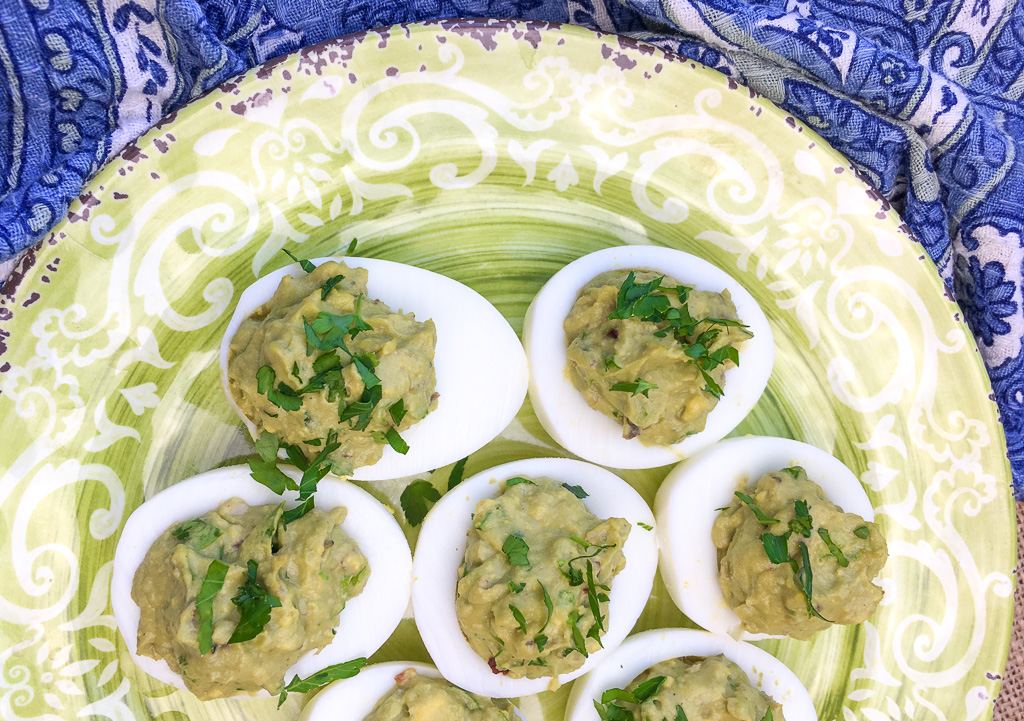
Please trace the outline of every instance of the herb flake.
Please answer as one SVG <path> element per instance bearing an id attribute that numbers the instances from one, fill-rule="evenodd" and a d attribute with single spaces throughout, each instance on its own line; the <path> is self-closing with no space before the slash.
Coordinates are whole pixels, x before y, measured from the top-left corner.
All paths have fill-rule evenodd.
<path id="1" fill-rule="evenodd" d="M 465 466 L 468 460 L 468 456 L 456 462 L 449 474 L 447 489 L 449 491 L 462 482 L 464 474 Z"/>
<path id="2" fill-rule="evenodd" d="M 643 395 L 645 398 L 649 398 L 649 391 L 660 388 L 657 384 L 650 383 L 638 377 L 632 382 L 622 382 L 614 384 L 610 388 L 611 391 L 620 392 L 628 392 L 632 398 L 639 394 Z"/>
<path id="3" fill-rule="evenodd" d="M 311 675 L 304 679 L 300 679 L 297 675 L 284 687 L 279 697 L 278 708 L 283 704 L 289 693 L 305 693 L 316 689 L 336 680 L 345 679 L 353 677 L 366 665 L 367 660 L 364 656 L 350 661 L 329 666 Z"/>
<path id="4" fill-rule="evenodd" d="M 171 532 L 172 536 L 184 544 L 198 551 L 204 548 L 221 536 L 221 530 L 216 526 L 202 518 L 196 518 L 178 525 Z"/>
<path id="5" fill-rule="evenodd" d="M 400 504 L 409 524 L 414 527 L 420 525 L 425 517 L 430 507 L 440 499 L 440 494 L 435 487 L 426 480 L 417 480 L 407 486 L 400 495 Z"/>
<path id="6" fill-rule="evenodd" d="M 286 249 L 282 248 L 282 250 L 292 261 L 297 262 L 300 266 L 307 274 L 316 271 L 316 266 L 307 259 L 300 259 Z"/>
<path id="7" fill-rule="evenodd" d="M 526 541 L 522 537 L 514 535 L 509 535 L 503 544 L 502 551 L 507 555 L 510 566 L 529 566 L 530 562 L 528 558 L 529 547 Z"/>
<path id="8" fill-rule="evenodd" d="M 788 545 L 789 532 L 779 535 L 768 533 L 762 534 L 762 543 L 765 551 L 771 563 L 778 564 L 789 562 Z"/>
<path id="9" fill-rule="evenodd" d="M 339 274 L 327 280 L 321 287 L 321 300 L 326 300 L 327 296 L 336 285 L 344 279 L 344 275 Z"/>
<path id="10" fill-rule="evenodd" d="M 584 499 L 590 496 L 581 486 L 577 485 L 571 485 L 567 483 L 561 483 L 562 487 L 569 491 L 575 496 L 580 499 Z"/>
<path id="11" fill-rule="evenodd" d="M 779 519 L 770 518 L 761 510 L 750 496 L 737 490 L 734 494 L 737 498 L 750 508 L 759 522 L 764 525 L 769 525 L 779 523 Z"/>
<path id="12" fill-rule="evenodd" d="M 257 579 L 258 565 L 255 560 L 251 559 L 247 561 L 247 572 L 246 583 L 239 587 L 236 595 L 232 597 L 231 602 L 238 608 L 240 619 L 228 642 L 230 644 L 248 641 L 254 638 L 263 631 L 271 616 L 271 609 L 281 607 L 281 601 L 259 584 Z"/>
<path id="13" fill-rule="evenodd" d="M 204 655 L 213 651 L 212 639 L 213 621 L 213 601 L 222 588 L 229 568 L 227 564 L 219 560 L 213 559 L 208 567 L 196 599 L 196 609 L 199 623 L 198 632 L 198 643 L 200 654 Z"/>
<path id="14" fill-rule="evenodd" d="M 819 527 L 817 532 L 840 567 L 849 567 L 849 562 L 845 555 L 838 545 L 833 542 L 828 531 L 824 528 Z"/>

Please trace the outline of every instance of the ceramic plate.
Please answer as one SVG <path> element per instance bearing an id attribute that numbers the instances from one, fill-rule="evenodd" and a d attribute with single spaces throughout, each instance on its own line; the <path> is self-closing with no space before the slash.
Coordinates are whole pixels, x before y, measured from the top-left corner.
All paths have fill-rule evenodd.
<path id="1" fill-rule="evenodd" d="M 216 350 L 236 299 L 254 279 L 290 262 L 280 248 L 311 258 L 345 252 L 354 237 L 361 255 L 414 264 L 462 281 L 490 299 L 518 331 L 532 294 L 560 267 L 584 253 L 622 243 L 669 245 L 700 256 L 733 275 L 757 297 L 772 324 L 778 352 L 766 393 L 735 434 L 779 435 L 815 444 L 844 460 L 866 486 L 890 544 L 883 607 L 861 627 L 832 629 L 810 642 L 761 642 L 805 682 L 823 720 L 988 718 L 1009 646 L 1015 538 L 1004 441 L 982 362 L 955 303 L 944 293 L 933 266 L 885 201 L 807 127 L 715 72 L 625 40 L 575 28 L 495 21 L 397 27 L 315 46 L 275 60 L 209 93 L 132 144 L 102 170 L 63 223 L 11 278 L 0 305 L 0 419 L 0 711 L 5 719 L 291 719 L 305 701 L 294 695 L 279 712 L 273 700 L 200 702 L 137 671 L 114 627 L 108 596 L 111 562 L 119 531 L 131 509 L 167 485 L 254 453 L 252 444 L 219 390 Z M 502 436 L 469 458 L 466 475 L 516 458 L 560 454 L 526 404 Z M 674 608 L 659 579 L 637 629 L 693 625 Z M 410 618 L 373 660 L 428 660 Z M 521 708 L 531 721 L 561 719 L 569 688 L 524 699 Z M 666 469 L 621 473 L 650 503 Z M 395 507 L 403 481 L 363 485 Z"/>

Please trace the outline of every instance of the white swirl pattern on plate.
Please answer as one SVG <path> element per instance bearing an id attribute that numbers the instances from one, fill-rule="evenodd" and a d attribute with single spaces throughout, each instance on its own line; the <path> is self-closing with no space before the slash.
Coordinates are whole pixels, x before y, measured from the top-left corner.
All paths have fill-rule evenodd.
<path id="1" fill-rule="evenodd" d="M 70 292 L 51 305 L 14 307 L 19 337 L 2 359 L 10 364 L 0 382 L 9 430 L 0 454 L 0 529 L 13 542 L 2 550 L 14 580 L 0 591 L 0 681 L 3 719 L 54 719 L 70 714 L 129 719 L 187 703 L 120 669 L 104 593 L 113 532 L 142 495 L 247 450 L 225 413 L 190 395 L 192 379 L 201 377 L 233 296 L 271 263 L 283 264 L 280 247 L 315 243 L 319 255 L 343 249 L 351 238 L 327 239 L 329 225 L 444 205 L 469 189 L 493 185 L 568 209 L 604 205 L 643 221 L 631 242 L 670 242 L 722 265 L 732 264 L 776 306 L 771 320 L 790 329 L 784 351 L 829 381 L 824 399 L 839 417 L 813 426 L 791 418 L 804 440 L 828 447 L 852 432 L 845 458 L 871 490 L 881 523 L 898 535 L 885 576 L 887 602 L 848 651 L 856 657 L 840 710 L 843 720 L 976 718 L 990 708 L 1005 644 L 1011 591 L 1012 539 L 972 540 L 1012 529 L 996 411 L 945 387 L 969 378 L 976 393 L 985 388 L 980 364 L 955 305 L 934 300 L 941 288 L 930 267 L 912 265 L 914 249 L 891 213 L 818 138 L 718 75 L 684 70 L 682 63 L 576 29 L 544 30 L 535 48 L 511 35 L 522 25 L 496 23 L 489 28 L 496 55 L 470 34 L 435 27 L 312 48 L 212 94 L 179 113 L 173 124 L 155 129 L 102 171 L 58 234 L 71 236 L 47 252 L 107 286 Z M 185 435 L 159 435 L 175 415 L 211 434 L 199 445 Z M 638 88 L 677 77 L 678 108 Z M 815 656 L 765 644 L 810 677 Z M 218 171 L 173 166 L 170 157 L 193 150 Z M 441 126 L 462 153 L 453 160 L 431 152 Z M 389 43 L 409 67 L 390 76 L 377 47 Z M 866 347 L 891 360 L 866 366 L 848 352 Z M 705 191 L 680 189 L 678 176 L 700 173 Z M 131 189 L 132 213 L 121 210 L 111 192 Z M 183 279 L 176 274 L 200 253 L 203 271 Z M 203 125 L 203 117 L 235 120 L 230 133 Z M 795 387 L 780 373 L 768 392 L 784 395 Z M 429 252 L 409 250 L 406 261 L 432 263 Z M 523 51 L 534 63 L 509 73 Z M 40 264 L 29 277 L 50 296 L 58 289 L 39 285 Z M 80 500 L 89 499 L 89 514 L 76 521 Z M 165 161 L 158 144 L 180 144 Z M 926 582 L 932 593 L 910 599 Z"/>

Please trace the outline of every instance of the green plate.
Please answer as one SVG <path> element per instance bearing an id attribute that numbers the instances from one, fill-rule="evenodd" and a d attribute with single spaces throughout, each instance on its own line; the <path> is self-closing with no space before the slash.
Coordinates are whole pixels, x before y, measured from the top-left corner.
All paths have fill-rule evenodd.
<path id="1" fill-rule="evenodd" d="M 1005 442 L 980 357 L 955 303 L 944 292 L 931 262 L 886 202 L 810 129 L 721 75 L 640 44 L 575 28 L 511 22 L 469 21 L 392 28 L 315 46 L 275 60 L 215 90 L 160 124 L 104 167 L 65 221 L 9 282 L 1 302 L 0 407 L 0 710 L 5 719 L 292 719 L 305 701 L 298 695 L 277 712 L 273 700 L 202 702 L 147 678 L 133 666 L 111 616 L 108 593 L 114 547 L 126 515 L 147 497 L 189 476 L 253 453 L 252 444 L 220 393 L 215 356 L 237 296 L 255 278 L 289 262 L 281 248 L 309 257 L 343 253 L 354 237 L 360 254 L 414 264 L 455 278 L 487 296 L 519 331 L 530 298 L 559 267 L 586 252 L 621 243 L 667 244 L 701 256 L 731 273 L 758 298 L 773 327 L 778 355 L 766 393 L 736 433 L 775 435 L 811 442 L 843 459 L 864 481 L 889 541 L 884 604 L 868 624 L 823 632 L 812 642 L 762 642 L 804 680 L 823 720 L 968 720 L 989 718 L 1007 654 L 1016 549 Z M 506 434 L 469 458 L 467 475 L 512 458 L 559 454 L 526 404 Z M 691 625 L 672 605 L 660 580 L 637 629 Z M 427 660 L 412 620 L 406 620 L 378 658 Z M 523 700 L 530 720 L 561 718 L 567 690 Z M 650 501 L 668 469 L 622 473 Z M 402 482 L 385 482 L 372 489 L 394 505 Z"/>

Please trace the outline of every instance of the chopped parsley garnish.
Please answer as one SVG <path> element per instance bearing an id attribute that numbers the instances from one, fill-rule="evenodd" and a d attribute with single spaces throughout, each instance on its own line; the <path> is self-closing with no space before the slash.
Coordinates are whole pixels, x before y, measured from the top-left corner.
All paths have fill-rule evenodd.
<path id="1" fill-rule="evenodd" d="M 278 709 L 282 705 L 289 693 L 305 693 L 316 689 L 336 680 L 345 679 L 353 677 L 366 665 L 367 659 L 363 657 L 346 662 L 329 666 L 301 680 L 297 675 L 283 688 L 279 697 Z"/>
<path id="2" fill-rule="evenodd" d="M 806 538 L 811 537 L 812 519 L 808 510 L 808 505 L 805 500 L 799 499 L 794 501 L 795 512 L 796 516 L 794 519 L 790 520 L 788 525 L 791 531 Z"/>
<path id="3" fill-rule="evenodd" d="M 543 652 L 545 646 L 548 640 L 547 636 L 541 633 L 535 635 L 533 640 L 539 652 Z M 534 659 L 529 665 L 545 665 L 547 664 L 540 659 Z"/>
<path id="4" fill-rule="evenodd" d="M 196 518 L 178 525 L 171 532 L 173 537 L 197 551 L 203 549 L 223 534 L 218 527 L 201 518 Z"/>
<path id="5" fill-rule="evenodd" d="M 849 562 L 842 550 L 833 542 L 828 531 L 824 528 L 818 528 L 818 533 L 826 545 L 829 551 L 835 558 L 840 567 L 848 567 Z"/>
<path id="6" fill-rule="evenodd" d="M 800 542 L 799 546 L 800 558 L 800 564 L 796 570 L 795 577 L 798 587 L 802 590 L 805 597 L 808 614 L 808 617 L 814 616 L 831 624 L 831 621 L 822 616 L 814 607 L 812 599 L 813 585 L 813 574 L 810 566 L 808 549 L 806 543 Z"/>
<path id="7" fill-rule="evenodd" d="M 520 629 L 524 635 L 529 635 L 525 618 L 520 610 L 516 606 L 509 604 L 509 608 Z"/>
<path id="8" fill-rule="evenodd" d="M 858 538 L 865 539 L 869 537 L 870 533 L 870 529 L 866 526 L 861 526 L 855 529 L 854 533 Z"/>
<path id="9" fill-rule="evenodd" d="M 734 347 L 726 345 L 714 350 L 709 350 L 724 328 L 731 327 L 746 328 L 747 326 L 735 320 L 712 317 L 696 319 L 690 314 L 687 302 L 692 288 L 680 285 L 674 289 L 681 307 L 674 307 L 661 286 L 665 276 L 655 278 L 647 283 L 636 283 L 634 270 L 629 272 L 618 291 L 615 309 L 609 314 L 608 319 L 624 319 L 635 317 L 642 321 L 658 324 L 660 328 L 653 333 L 657 337 L 666 337 L 670 332 L 683 348 L 690 361 L 697 366 L 705 383 L 704 391 L 720 399 L 723 390 L 709 373 L 729 360 L 735 365 L 739 364 L 738 352 Z M 620 390 L 647 395 L 643 388 L 625 388 L 633 384 L 617 384 L 610 390 Z M 705 329 L 698 334 L 698 328 L 703 325 Z M 610 367 L 605 359 L 606 369 Z"/>
<path id="10" fill-rule="evenodd" d="M 372 327 L 361 317 L 360 312 L 361 304 L 363 297 L 361 292 L 357 299 L 353 315 L 354 315 L 351 329 L 349 333 L 352 338 L 355 338 L 359 332 L 371 331 Z"/>
<path id="11" fill-rule="evenodd" d="M 616 363 L 614 355 L 609 355 L 604 358 L 604 365 L 607 370 L 619 370 L 622 368 Z"/>
<path id="12" fill-rule="evenodd" d="M 276 494 L 281 495 L 286 489 L 298 490 L 297 484 L 277 467 L 277 455 L 280 442 L 277 435 L 263 430 L 255 443 L 260 459 L 249 459 L 248 464 L 251 471 L 251 478 L 264 485 Z"/>
<path id="13" fill-rule="evenodd" d="M 456 462 L 449 475 L 447 490 L 451 490 L 460 483 L 462 482 L 464 474 L 465 466 L 468 460 L 468 456 Z"/>
<path id="14" fill-rule="evenodd" d="M 539 632 L 543 632 L 546 628 L 551 619 L 553 612 L 553 604 L 549 594 L 545 586 L 539 580 L 538 583 L 542 590 L 544 603 L 547 611 L 546 619 Z"/>
<path id="15" fill-rule="evenodd" d="M 529 545 L 521 536 L 509 535 L 503 544 L 502 550 L 507 556 L 511 566 L 529 566 L 530 562 L 528 558 Z"/>
<path id="16" fill-rule="evenodd" d="M 580 546 L 585 550 L 589 548 L 592 544 L 590 542 L 580 538 L 574 534 L 571 534 L 569 538 Z"/>
<path id="17" fill-rule="evenodd" d="M 309 465 L 302 450 L 298 447 L 292 444 L 283 443 L 282 446 L 290 463 L 301 470 L 303 470 Z"/>
<path id="18" fill-rule="evenodd" d="M 301 375 L 298 367 L 297 362 L 293 362 L 293 364 L 291 372 L 294 377 L 301 382 Z"/>
<path id="19" fill-rule="evenodd" d="M 652 697 L 660 688 L 667 678 L 663 676 L 657 676 L 649 679 L 638 685 L 636 689 L 632 691 L 616 688 L 607 689 L 602 695 L 600 702 L 594 700 L 594 705 L 600 718 L 606 721 L 634 721 L 635 717 L 633 713 L 615 702 L 621 701 L 627 703 L 640 704 Z"/>
<path id="20" fill-rule="evenodd" d="M 774 721 L 772 708 L 769 706 L 766 712 L 761 721 Z"/>
<path id="21" fill-rule="evenodd" d="M 344 279 L 344 275 L 339 274 L 327 280 L 321 287 L 321 300 L 325 300 L 332 289 L 340 282 Z"/>
<path id="22" fill-rule="evenodd" d="M 573 609 L 568 615 L 567 622 L 570 628 L 574 647 L 573 649 L 567 649 L 567 653 L 573 650 L 577 651 L 586 658 L 590 656 L 587 650 L 584 636 L 578 626 L 579 617 L 579 613 L 577 609 Z"/>
<path id="23" fill-rule="evenodd" d="M 744 493 L 737 491 L 733 494 L 750 508 L 759 522 L 764 525 L 769 525 L 781 522 L 777 519 L 771 518 L 764 514 L 751 497 Z"/>
<path id="24" fill-rule="evenodd" d="M 231 602 L 238 608 L 240 619 L 229 640 L 229 644 L 248 641 L 257 636 L 270 621 L 271 609 L 281 607 L 281 601 L 260 585 L 257 580 L 258 563 L 250 558 L 247 562 L 247 574 L 246 583 L 239 587 L 236 595 L 232 597 Z"/>
<path id="25" fill-rule="evenodd" d="M 398 453 L 404 455 L 408 452 L 409 448 L 408 444 L 402 438 L 396 428 L 392 427 L 385 432 L 372 432 L 371 435 L 377 442 L 382 444 L 386 443 L 394 450 Z"/>
<path id="26" fill-rule="evenodd" d="M 787 473 L 795 478 L 799 476 L 805 470 L 801 467 L 797 466 L 780 469 L 779 473 Z"/>
<path id="27" fill-rule="evenodd" d="M 359 583 L 368 572 L 369 566 L 365 566 L 355 573 L 342 576 L 340 583 L 343 592 L 347 593 Z"/>
<path id="28" fill-rule="evenodd" d="M 647 700 L 657 692 L 665 681 L 665 677 L 660 676 L 651 678 L 637 686 L 633 693 L 636 700 L 635 703 L 641 703 Z"/>
<path id="29" fill-rule="evenodd" d="M 475 524 L 475 528 L 478 530 L 482 530 L 487 520 L 493 515 L 493 511 L 488 511 L 483 518 L 478 524 Z"/>
<path id="30" fill-rule="evenodd" d="M 414 527 L 420 525 L 425 517 L 430 507 L 440 499 L 440 494 L 436 488 L 426 480 L 418 480 L 413 482 L 402 491 L 400 498 L 400 504 L 409 524 Z"/>
<path id="31" fill-rule="evenodd" d="M 313 369 L 315 374 L 319 375 L 328 371 L 341 368 L 341 358 L 337 355 L 336 348 L 324 353 L 316 358 L 313 363 Z"/>
<path id="32" fill-rule="evenodd" d="M 376 361 L 370 354 L 360 354 L 353 357 L 353 361 L 366 388 L 372 388 L 380 384 L 381 380 L 373 371 L 376 366 Z"/>
<path id="33" fill-rule="evenodd" d="M 516 485 L 523 484 L 536 485 L 534 481 L 521 477 L 516 477 L 506 480 L 505 484 L 506 488 L 509 488 Z"/>
<path id="34" fill-rule="evenodd" d="M 316 457 L 307 464 L 304 456 L 300 450 L 294 446 L 289 446 L 289 450 L 296 449 L 295 458 L 289 451 L 289 457 L 303 472 L 299 484 L 299 501 L 303 501 L 315 492 L 319 481 L 330 471 L 330 465 L 328 459 L 329 455 L 342 446 L 337 439 L 337 433 L 334 429 L 330 429 L 325 440 L 325 444 Z"/>
<path id="35" fill-rule="evenodd" d="M 526 583 L 515 583 L 509 580 L 508 585 L 509 589 L 512 594 L 519 594 L 525 587 Z"/>
<path id="36" fill-rule="evenodd" d="M 561 486 L 570 492 L 579 499 L 583 499 L 589 497 L 589 495 L 581 486 L 577 485 L 571 485 L 567 483 L 562 483 Z"/>
<path id="37" fill-rule="evenodd" d="M 632 382 L 622 382 L 614 384 L 610 388 L 611 391 L 622 392 L 629 392 L 632 398 L 641 393 L 645 398 L 649 398 L 649 391 L 660 387 L 656 384 L 650 383 L 638 377 Z"/>
<path id="38" fill-rule="evenodd" d="M 277 453 L 282 444 L 275 434 L 263 430 L 256 442 L 256 449 L 260 456 L 259 460 L 249 459 L 249 465 L 252 478 L 280 496 L 286 490 L 298 490 L 299 507 L 287 510 L 282 514 L 281 521 L 286 528 L 289 523 L 306 514 L 314 507 L 313 496 L 319 482 L 330 470 L 329 455 L 339 448 L 341 444 L 337 440 L 337 434 L 333 429 L 328 432 L 322 449 L 312 462 L 307 462 L 305 455 L 299 447 L 291 444 L 283 444 L 288 460 L 303 473 L 298 484 L 277 467 Z M 320 445 L 319 438 L 316 444 L 305 442 L 311 445 Z"/>
<path id="39" fill-rule="evenodd" d="M 572 564 L 576 561 L 593 558 L 603 550 L 614 547 L 614 544 L 597 546 L 588 542 L 587 547 L 591 547 L 595 548 L 593 553 L 578 556 L 568 560 L 568 562 L 559 561 L 560 568 L 564 565 L 562 572 L 568 578 L 570 586 L 579 586 L 583 584 L 584 580 L 583 570 L 574 568 Z"/>
<path id="40" fill-rule="evenodd" d="M 643 522 L 637 522 L 637 525 L 642 528 L 648 531 L 652 531 L 654 527 Z"/>
<path id="41" fill-rule="evenodd" d="M 199 623 L 198 630 L 198 643 L 200 654 L 204 655 L 213 651 L 212 637 L 213 623 L 213 601 L 223 586 L 229 566 L 222 561 L 214 559 L 209 565 L 196 599 L 196 609 Z"/>
<path id="42" fill-rule="evenodd" d="M 256 373 L 258 393 L 265 395 L 272 404 L 287 411 L 295 411 L 302 407 L 302 398 L 296 395 L 296 391 L 282 382 L 278 383 L 276 388 L 272 387 L 277 377 L 274 370 L 270 365 L 264 365 Z"/>
<path id="43" fill-rule="evenodd" d="M 592 562 L 588 559 L 586 563 L 587 575 L 587 585 L 586 589 L 589 606 L 594 619 L 594 623 L 588 635 L 599 641 L 599 633 L 604 630 L 604 626 L 603 617 L 600 611 L 600 603 L 601 599 L 598 593 L 598 587 L 594 579 Z M 603 599 L 607 601 L 608 597 L 606 595 Z"/>
<path id="44" fill-rule="evenodd" d="M 399 400 L 397 401 L 388 408 L 388 412 L 396 426 L 401 424 L 407 412 L 404 407 L 404 398 L 399 398 Z"/>
<path id="45" fill-rule="evenodd" d="M 635 272 L 631 270 L 621 285 L 617 296 L 616 309 L 609 314 L 609 319 L 623 319 L 635 317 L 645 320 L 653 315 L 665 313 L 670 308 L 671 304 L 668 297 L 664 295 L 655 295 L 655 291 L 659 289 L 664 277 L 658 277 L 645 284 L 636 284 L 635 279 Z"/>
<path id="46" fill-rule="evenodd" d="M 295 520 L 305 515 L 314 508 L 314 498 L 311 496 L 302 501 L 297 507 L 283 511 L 281 518 L 282 525 L 285 527 Z"/>
<path id="47" fill-rule="evenodd" d="M 300 267 L 307 273 L 311 273 L 316 270 L 316 266 L 308 260 L 304 259 L 300 259 L 286 249 L 282 248 L 282 251 L 295 262 L 299 263 Z"/>
<path id="48" fill-rule="evenodd" d="M 681 704 L 677 704 L 676 709 L 676 715 L 674 721 L 688 721 L 688 719 L 683 708 Z"/>
<path id="49" fill-rule="evenodd" d="M 788 545 L 789 532 L 780 535 L 776 535 L 769 533 L 762 534 L 762 541 L 764 549 L 771 563 L 780 564 L 789 562 Z"/>

